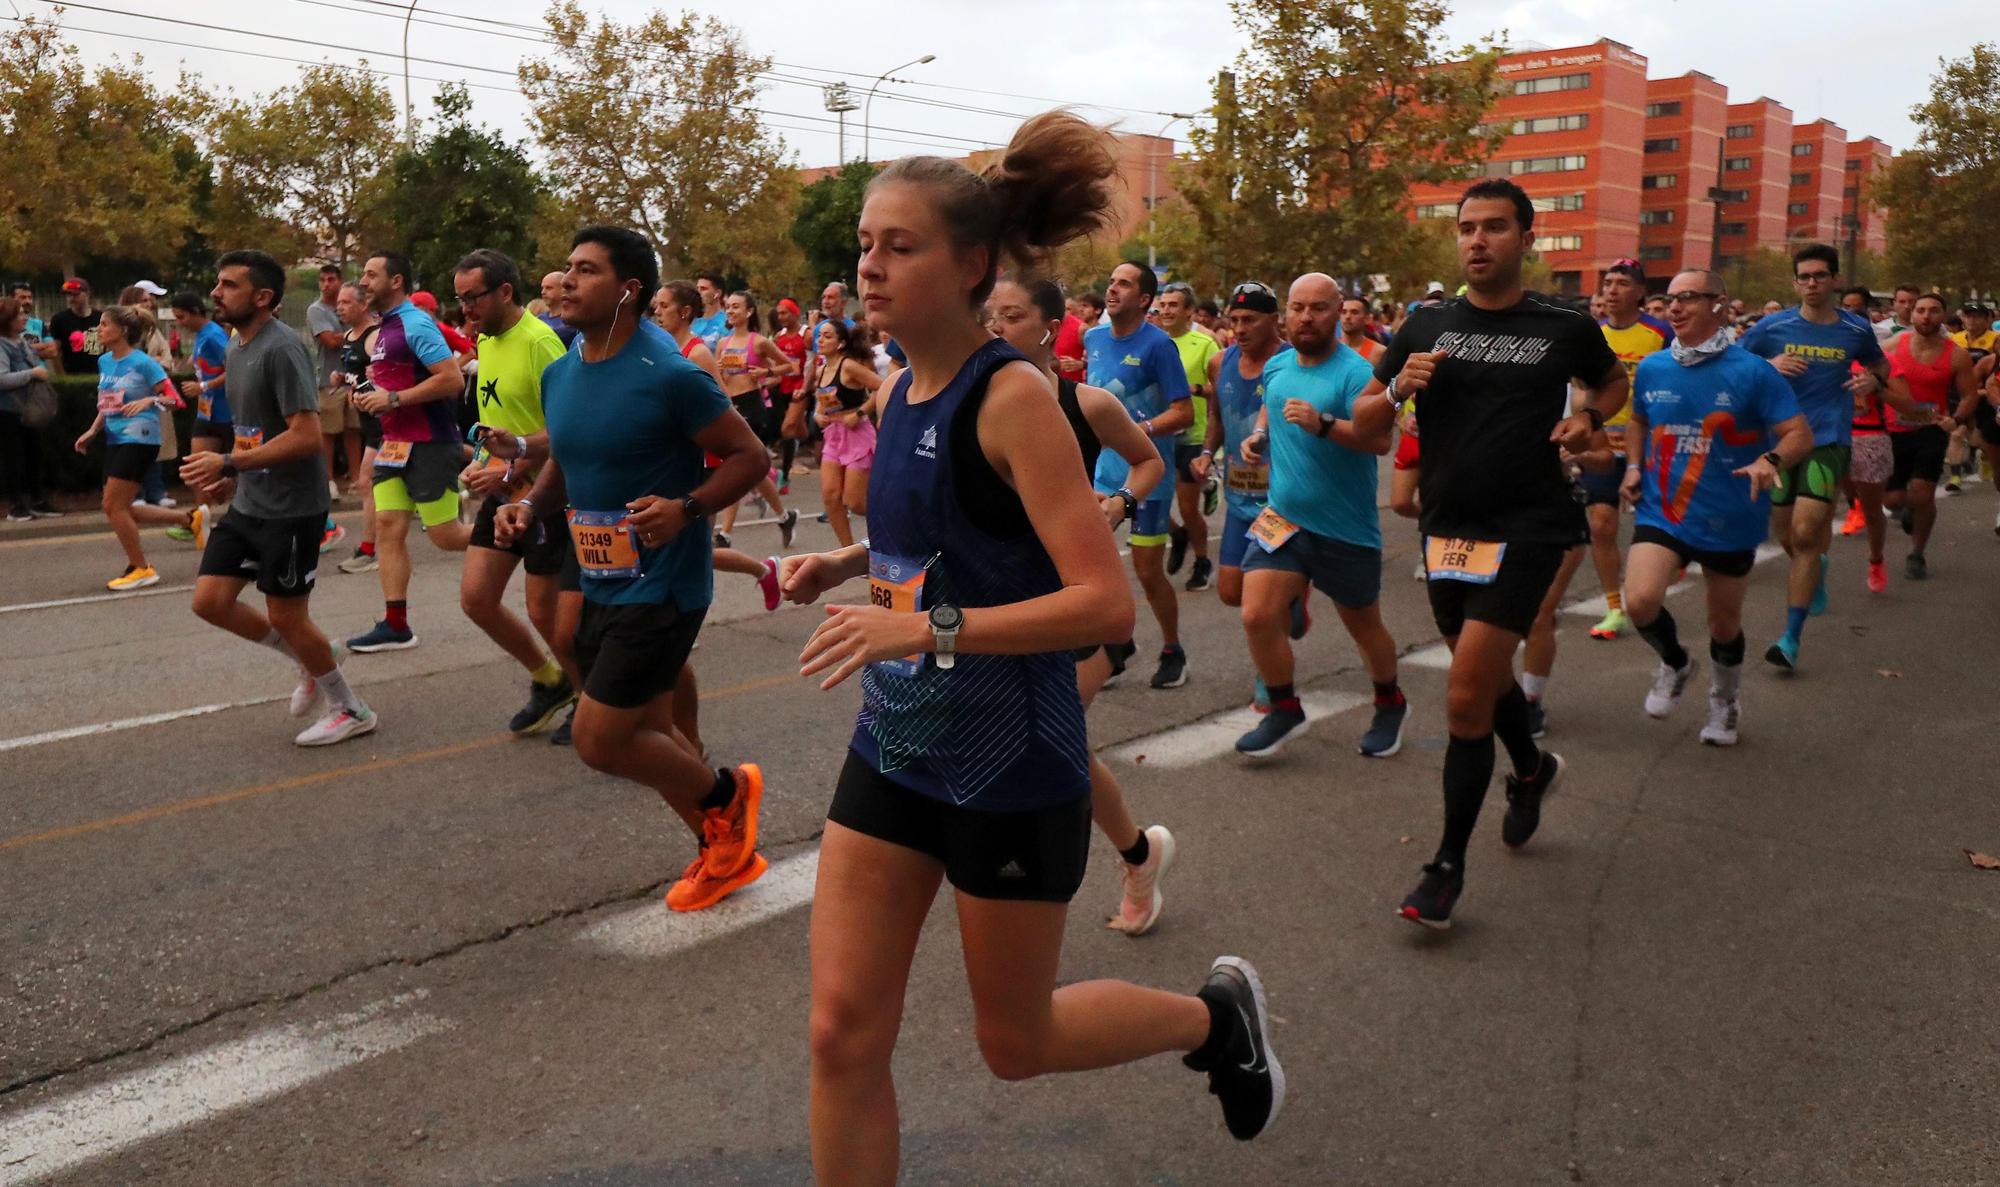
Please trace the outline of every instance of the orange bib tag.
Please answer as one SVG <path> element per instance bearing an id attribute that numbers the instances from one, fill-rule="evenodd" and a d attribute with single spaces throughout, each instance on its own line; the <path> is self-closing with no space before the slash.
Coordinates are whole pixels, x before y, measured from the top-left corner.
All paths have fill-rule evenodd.
<path id="1" fill-rule="evenodd" d="M 198 398 L 198 415 L 200 419 L 207 420 L 211 419 L 213 397 L 204 389 Z"/>
<path id="2" fill-rule="evenodd" d="M 407 441 L 392 441 L 384 440 L 378 448 L 373 465 L 379 469 L 401 469 L 406 467 L 410 459 L 412 447 L 412 443 Z"/>
<path id="3" fill-rule="evenodd" d="M 534 475 L 523 468 L 517 470 L 512 481 L 508 482 L 504 488 L 507 500 L 511 502 L 527 492 L 532 485 Z M 479 456 L 482 468 L 493 473 L 504 475 L 509 464 L 508 460 L 490 455 L 481 450 Z"/>
<path id="4" fill-rule="evenodd" d="M 1233 459 L 1227 466 L 1226 485 L 1229 490 L 1261 499 L 1268 493 L 1270 471 L 1268 464 L 1252 465 Z"/>
<path id="5" fill-rule="evenodd" d="M 869 591 L 871 603 L 878 607 L 902 613 L 915 613 L 925 610 L 923 592 L 928 572 L 927 562 L 871 551 L 869 555 Z M 882 671 L 901 676 L 914 676 L 921 670 L 922 656 L 918 654 L 877 662 L 873 666 Z"/>
<path id="6" fill-rule="evenodd" d="M 1284 546 L 1301 529 L 1267 506 L 1251 524 L 1248 530 L 1250 538 L 1268 553 L 1274 553 Z"/>
<path id="7" fill-rule="evenodd" d="M 1425 561 L 1427 574 L 1430 580 L 1448 579 L 1483 585 L 1490 584 L 1495 580 L 1507 546 L 1502 542 L 1433 537 L 1425 537 Z"/>
<path id="8" fill-rule="evenodd" d="M 264 440 L 264 430 L 260 427 L 253 427 L 239 424 L 234 427 L 233 450 L 238 451 L 256 448 L 262 445 Z"/>
<path id="9" fill-rule="evenodd" d="M 567 515 L 573 545 L 583 576 L 602 579 L 639 577 L 642 568 L 636 540 L 626 523 L 628 512 L 593 512 L 570 509 Z"/>

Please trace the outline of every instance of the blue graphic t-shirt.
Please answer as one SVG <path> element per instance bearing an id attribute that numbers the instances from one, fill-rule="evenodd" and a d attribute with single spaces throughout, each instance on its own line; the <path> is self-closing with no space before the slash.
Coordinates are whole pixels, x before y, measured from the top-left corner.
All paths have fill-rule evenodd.
<path id="1" fill-rule="evenodd" d="M 692 439 L 732 406 L 710 374 L 684 357 L 674 339 L 650 320 L 641 320 L 633 336 L 612 358 L 589 364 L 576 347 L 549 365 L 541 377 L 541 399 L 552 451 L 566 482 L 569 505 L 579 515 L 617 519 L 634 499 L 651 494 L 679 501 L 702 482 L 704 450 Z M 711 541 L 706 521 L 696 521 L 662 545 L 636 548 L 639 572 L 630 576 L 600 577 L 584 569 L 582 585 L 585 597 L 601 604 L 666 603 L 688 612 L 707 607 L 712 599 Z"/>
<path id="2" fill-rule="evenodd" d="M 210 383 L 224 374 L 230 336 L 217 322 L 210 320 L 195 335 L 192 360 L 197 377 L 202 383 Z M 226 394 L 226 384 L 218 382 L 201 393 L 197 408 L 197 417 L 217 425 L 230 424 L 233 418 Z"/>
<path id="3" fill-rule="evenodd" d="M 1153 324 L 1142 322 L 1129 336 L 1116 336 L 1108 325 L 1093 328 L 1084 334 L 1088 384 L 1104 389 L 1120 400 L 1135 422 L 1156 418 L 1168 411 L 1173 402 L 1190 399 L 1191 393 L 1179 352 L 1171 336 Z M 1110 494 L 1126 484 L 1131 466 L 1114 450 L 1104 450 L 1099 457 L 1094 483 L 1100 493 Z M 1176 432 L 1152 435 L 1170 477 L 1174 472 Z M 1175 494 L 1173 481 L 1162 481 L 1145 501 L 1149 504 L 1170 502 Z"/>
<path id="4" fill-rule="evenodd" d="M 1336 340 L 1329 358 L 1310 368 L 1301 364 L 1296 352 L 1288 350 L 1266 365 L 1264 379 L 1271 473 L 1269 502 L 1275 512 L 1310 532 L 1364 548 L 1381 549 L 1381 537 L 1376 497 L 1379 458 L 1319 436 L 1284 419 L 1284 406 L 1289 399 L 1305 400 L 1319 411 L 1347 421 L 1352 418 L 1355 401 L 1373 378 L 1371 367 L 1357 351 Z"/>
<path id="5" fill-rule="evenodd" d="M 385 392 L 405 392 L 424 380 L 453 353 L 432 317 L 407 299 L 383 314 L 369 368 L 369 377 L 375 387 Z M 383 412 L 380 417 L 384 438 L 391 441 L 426 442 L 454 441 L 459 434 L 452 400 L 436 400 Z"/>
<path id="6" fill-rule="evenodd" d="M 1644 459 L 1632 459 L 1643 471 L 1636 523 L 1664 531 L 1696 549 L 1725 552 L 1748 551 L 1765 540 L 1769 516 L 1769 493 L 1751 499 L 1749 480 L 1734 473 L 1776 446 L 1775 425 L 1800 414 L 1799 401 L 1781 375 L 1765 361 L 1733 345 L 1716 358 L 1691 367 L 1676 362 L 1668 352 L 1648 356 L 1636 369 L 1632 401 L 1634 416 L 1647 424 Z"/>
<path id="7" fill-rule="evenodd" d="M 716 313 L 694 319 L 690 324 L 690 332 L 704 343 L 711 351 L 715 350 L 718 341 L 729 332 L 725 312 L 719 308 Z"/>
<path id="8" fill-rule="evenodd" d="M 1240 448 L 1244 440 L 1254 432 L 1258 413 L 1265 403 L 1265 379 L 1275 358 L 1290 353 L 1288 348 L 1279 352 L 1251 379 L 1240 374 L 1241 348 L 1232 345 L 1223 352 L 1216 384 L 1215 402 L 1222 424 L 1222 446 L 1219 453 L 1224 466 L 1224 485 L 1230 516 L 1247 521 L 1262 512 L 1268 496 L 1270 469 L 1268 455 L 1264 463 L 1253 467 L 1241 461 Z"/>
<path id="9" fill-rule="evenodd" d="M 159 385 L 169 378 L 159 364 L 143 352 L 135 349 L 119 360 L 108 350 L 97 357 L 99 373 L 98 408 L 106 413 L 107 443 L 111 445 L 132 444 L 157 445 L 161 443 L 161 414 L 157 403 L 135 415 L 117 415 L 117 409 L 158 394 Z"/>
<path id="10" fill-rule="evenodd" d="M 1796 307 L 1764 317 L 1746 331 L 1737 344 L 1751 354 L 1768 360 L 1787 354 L 1805 359 L 1808 365 L 1802 374 L 1789 378 L 1789 384 L 1814 431 L 1815 446 L 1851 444 L 1853 399 L 1845 389 L 1854 362 L 1869 366 L 1885 359 L 1870 322 L 1846 310 L 1837 310 L 1837 321 L 1827 324 L 1811 323 Z"/>

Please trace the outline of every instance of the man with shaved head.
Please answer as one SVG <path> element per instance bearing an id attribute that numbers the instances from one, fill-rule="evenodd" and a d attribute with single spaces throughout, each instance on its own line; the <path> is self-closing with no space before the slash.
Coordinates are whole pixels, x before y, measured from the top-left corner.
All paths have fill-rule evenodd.
<path id="1" fill-rule="evenodd" d="M 1639 633 L 1661 660 L 1643 707 L 1650 717 L 1671 715 L 1696 670 L 1697 661 L 1681 643 L 1664 595 L 1681 570 L 1698 561 L 1706 590 L 1712 669 L 1708 721 L 1699 736 L 1702 744 L 1732 746 L 1739 740 L 1741 667 L 1746 653 L 1741 610 L 1756 549 L 1767 537 L 1770 490 L 1814 449 L 1813 432 L 1791 388 L 1775 369 L 1727 338 L 1727 292 L 1718 274 L 1697 268 L 1677 274 L 1668 288 L 1668 319 L 1675 336 L 1669 351 L 1650 354 L 1635 367 L 1629 420 L 1624 427 L 1627 467 L 1622 485 L 1624 499 L 1638 509 L 1624 577 L 1628 612 Z"/>
<path id="2" fill-rule="evenodd" d="M 561 271 L 552 271 L 545 274 L 540 281 L 540 294 L 546 310 L 536 316 L 554 330 L 566 349 L 578 334 L 577 330 L 555 313 L 561 296 L 561 288 L 565 273 Z"/>
<path id="3" fill-rule="evenodd" d="M 1291 285 L 1285 316 L 1293 349 L 1276 356 L 1264 369 L 1265 402 L 1255 430 L 1241 448 L 1245 462 L 1270 465 L 1268 504 L 1250 527 L 1251 541 L 1244 557 L 1243 619 L 1253 660 L 1268 691 L 1270 712 L 1235 745 L 1240 753 L 1257 758 L 1273 754 L 1306 723 L 1294 682 L 1294 661 L 1289 636 L 1293 605 L 1314 585 L 1330 598 L 1361 655 L 1375 689 L 1375 715 L 1358 748 L 1364 756 L 1387 758 L 1398 752 L 1409 707 L 1398 685 L 1395 645 L 1382 620 L 1379 604 L 1382 546 L 1376 499 L 1378 456 L 1389 452 L 1394 410 L 1384 393 L 1364 394 L 1372 379 L 1369 363 L 1340 339 L 1340 293 L 1330 277 L 1313 272 Z"/>

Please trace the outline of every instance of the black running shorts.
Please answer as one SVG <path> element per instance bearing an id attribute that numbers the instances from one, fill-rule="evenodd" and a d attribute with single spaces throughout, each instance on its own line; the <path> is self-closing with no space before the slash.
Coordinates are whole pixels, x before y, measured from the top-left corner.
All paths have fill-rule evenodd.
<path id="1" fill-rule="evenodd" d="M 1650 525 L 1637 525 L 1634 530 L 1631 543 L 1636 544 L 1650 544 L 1663 547 L 1675 553 L 1683 567 L 1698 562 L 1705 572 L 1720 576 L 1738 578 L 1748 576 L 1755 564 L 1756 554 L 1754 549 L 1722 552 L 1699 549 L 1687 544 L 1665 531 Z"/>
<path id="2" fill-rule="evenodd" d="M 495 497 L 483 501 L 476 515 L 469 541 L 470 546 L 507 553 L 523 560 L 525 570 L 530 576 L 547 577 L 560 575 L 564 565 L 564 554 L 572 551 L 565 521 L 560 515 L 537 515 L 526 534 L 518 537 L 508 546 L 499 546 L 494 539 L 495 515 L 504 501 Z"/>
<path id="3" fill-rule="evenodd" d="M 2000 446 L 2000 417 L 1996 417 L 1996 410 L 1990 402 L 1982 398 L 1976 405 L 1973 421 L 1979 435 L 1989 444 Z"/>
<path id="4" fill-rule="evenodd" d="M 1936 485 L 1942 477 L 1950 437 L 1940 426 L 1928 425 L 1916 429 L 1889 434 L 1893 458 L 1891 475 L 1885 485 L 1885 491 L 1906 491 L 1912 480 Z"/>
<path id="5" fill-rule="evenodd" d="M 1427 589 L 1437 627 L 1445 637 L 1457 637 L 1467 620 L 1482 622 L 1525 637 L 1530 631 L 1569 546 L 1560 544 L 1510 542 L 1492 582 L 1481 584 L 1446 578 L 1428 580 Z"/>
<path id="6" fill-rule="evenodd" d="M 707 607 L 684 613 L 672 603 L 604 604 L 585 598 L 574 642 L 576 658 L 584 679 L 582 694 L 611 708 L 631 709 L 641 707 L 674 688 L 698 635 Z"/>
<path id="7" fill-rule="evenodd" d="M 108 479 L 116 479 L 136 483 L 143 483 L 147 468 L 158 461 L 160 449 L 159 444 L 108 444 L 105 449 L 103 463 L 104 476 Z"/>
<path id="8" fill-rule="evenodd" d="M 1063 805 L 1018 812 L 984 811 L 952 804 L 902 788 L 850 749 L 828 812 L 828 820 L 870 837 L 932 857 L 943 865 L 946 879 L 958 890 L 978 899 L 1069 903 L 1079 887 L 1086 867 L 1091 831 L 1090 798 L 1086 795 Z"/>
<path id="9" fill-rule="evenodd" d="M 254 581 L 257 589 L 268 597 L 306 597 L 313 588 L 326 519 L 323 514 L 278 518 L 252 517 L 232 507 L 210 531 L 199 565 L 198 574 Z"/>

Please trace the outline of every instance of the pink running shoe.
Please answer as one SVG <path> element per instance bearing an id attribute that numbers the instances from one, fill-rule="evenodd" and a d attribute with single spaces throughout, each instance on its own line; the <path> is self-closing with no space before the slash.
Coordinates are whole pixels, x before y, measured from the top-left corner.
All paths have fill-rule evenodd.
<path id="1" fill-rule="evenodd" d="M 1159 885 L 1175 856 L 1174 836 L 1163 826 L 1153 824 L 1142 831 L 1150 846 L 1147 860 L 1137 867 L 1120 862 L 1122 895 L 1118 914 L 1108 919 L 1107 926 L 1130 937 L 1142 936 L 1152 929 L 1162 913 L 1163 901 Z"/>
<path id="2" fill-rule="evenodd" d="M 1884 561 L 1870 561 L 1867 566 L 1866 585 L 1870 592 L 1879 594 L 1886 590 L 1888 582 Z"/>
<path id="3" fill-rule="evenodd" d="M 781 603 L 781 592 L 778 579 L 779 566 L 776 557 L 767 557 L 765 563 L 765 572 L 756 580 L 764 596 L 764 602 L 767 612 L 775 611 Z"/>

